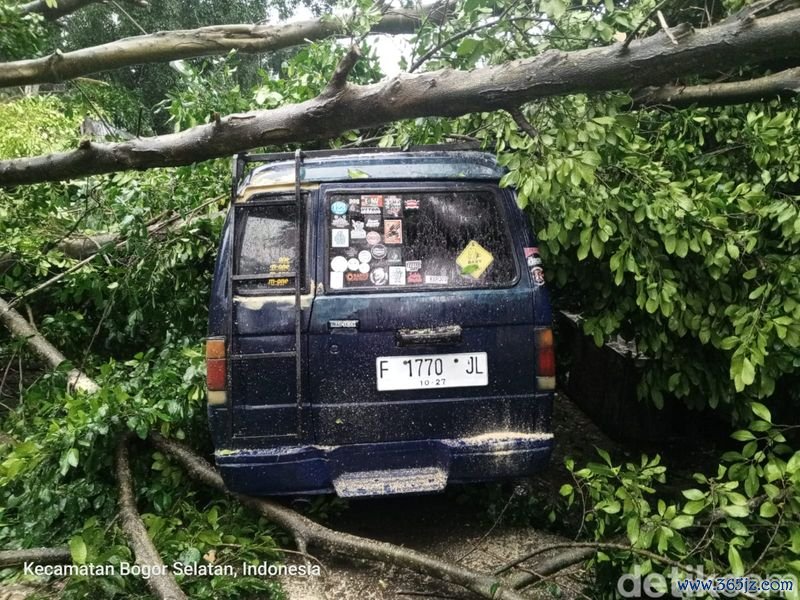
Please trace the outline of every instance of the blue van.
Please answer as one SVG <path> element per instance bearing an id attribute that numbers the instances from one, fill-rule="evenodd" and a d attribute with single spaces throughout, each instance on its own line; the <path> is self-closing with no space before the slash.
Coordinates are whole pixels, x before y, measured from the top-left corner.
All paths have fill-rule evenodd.
<path id="1" fill-rule="evenodd" d="M 550 421 L 555 381 L 551 307 L 532 230 L 511 189 L 497 186 L 503 173 L 492 154 L 441 147 L 410 149 L 364 149 L 264 155 L 237 155 L 234 160 L 232 202 L 223 230 L 213 281 L 207 345 L 208 414 L 218 468 L 231 491 L 259 495 L 334 493 L 346 497 L 443 491 L 447 484 L 526 477 L 547 464 L 553 445 Z"/>

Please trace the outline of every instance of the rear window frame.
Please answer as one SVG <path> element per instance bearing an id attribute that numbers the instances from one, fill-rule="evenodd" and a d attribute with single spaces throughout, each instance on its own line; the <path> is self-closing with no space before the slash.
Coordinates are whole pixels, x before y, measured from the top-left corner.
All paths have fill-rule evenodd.
<path id="1" fill-rule="evenodd" d="M 521 269 L 516 245 L 512 233 L 510 211 L 506 193 L 497 185 L 466 182 L 415 182 L 411 185 L 404 185 L 389 181 L 379 182 L 361 181 L 357 184 L 351 183 L 329 183 L 320 188 L 318 205 L 320 213 L 321 228 L 319 238 L 325 241 L 324 246 L 321 278 L 324 283 L 325 294 L 335 295 L 366 294 L 404 294 L 424 292 L 461 292 L 470 293 L 488 290 L 509 289 L 518 285 L 521 279 Z M 457 193 L 464 192 L 490 192 L 496 207 L 503 217 L 503 231 L 509 244 L 509 248 L 514 270 L 514 277 L 507 283 L 476 286 L 462 286 L 427 284 L 423 283 L 410 286 L 379 286 L 340 288 L 330 288 L 330 274 L 331 248 L 328 242 L 332 228 L 327 210 L 330 196 L 338 194 L 373 194 L 380 195 L 418 193 L 442 193 L 445 192 Z"/>
<path id="2" fill-rule="evenodd" d="M 233 229 L 232 266 L 230 277 L 235 295 L 248 296 L 293 296 L 295 292 L 294 282 L 286 287 L 269 287 L 265 285 L 250 288 L 240 285 L 249 283 L 247 279 L 238 279 L 241 251 L 245 227 L 240 221 L 247 222 L 241 218 L 240 213 L 236 211 L 232 225 Z M 300 214 L 301 222 L 299 228 L 304 255 L 303 266 L 301 271 L 299 257 L 295 257 L 295 273 L 301 277 L 300 291 L 302 296 L 310 292 L 309 283 L 312 277 L 309 268 L 313 260 L 312 247 L 313 236 L 310 230 L 313 224 L 313 208 L 315 204 L 314 190 L 302 189 L 301 194 L 303 198 L 303 209 Z M 255 195 L 246 201 L 233 204 L 232 210 L 246 212 L 253 208 L 276 206 L 296 206 L 293 192 L 283 191 L 281 192 L 269 192 Z M 270 273 L 258 273 L 256 274 L 244 274 L 245 277 L 253 277 L 250 281 L 257 281 L 256 277 L 269 278 Z"/>

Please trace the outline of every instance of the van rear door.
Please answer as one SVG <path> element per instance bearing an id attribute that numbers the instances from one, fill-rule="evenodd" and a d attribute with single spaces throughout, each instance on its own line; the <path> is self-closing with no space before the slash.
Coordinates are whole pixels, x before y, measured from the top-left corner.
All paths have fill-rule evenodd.
<path id="1" fill-rule="evenodd" d="M 316 226 L 319 243 L 316 274 L 324 283 L 324 293 L 315 296 L 309 331 L 309 393 L 315 442 L 330 445 L 382 441 L 460 438 L 498 431 L 534 431 L 540 426 L 534 401 L 535 371 L 533 291 L 524 266 L 525 222 L 511 195 L 492 185 L 463 182 L 418 183 L 411 185 L 370 183 L 325 184 L 321 189 L 321 205 Z"/>

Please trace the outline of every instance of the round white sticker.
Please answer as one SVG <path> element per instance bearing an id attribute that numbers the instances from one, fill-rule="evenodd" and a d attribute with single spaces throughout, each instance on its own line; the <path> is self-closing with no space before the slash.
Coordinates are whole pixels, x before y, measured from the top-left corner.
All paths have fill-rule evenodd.
<path id="1" fill-rule="evenodd" d="M 372 255 L 370 251 L 368 250 L 363 250 L 359 252 L 358 257 L 359 261 L 363 263 L 368 263 L 372 260 Z"/>
<path id="2" fill-rule="evenodd" d="M 350 271 L 357 271 L 359 268 L 360 263 L 358 259 L 356 258 L 350 258 L 347 263 L 347 266 Z"/>
<path id="3" fill-rule="evenodd" d="M 359 272 L 363 273 L 367 273 L 370 271 L 370 267 L 369 263 L 361 262 L 358 268 Z"/>
<path id="4" fill-rule="evenodd" d="M 331 260 L 331 267 L 332 271 L 337 272 L 343 272 L 347 270 L 348 264 L 348 260 L 343 256 L 337 256 Z"/>

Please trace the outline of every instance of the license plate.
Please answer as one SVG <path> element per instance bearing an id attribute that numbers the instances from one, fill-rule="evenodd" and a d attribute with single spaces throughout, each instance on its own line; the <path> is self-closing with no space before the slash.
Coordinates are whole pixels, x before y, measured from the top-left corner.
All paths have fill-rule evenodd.
<path id="1" fill-rule="evenodd" d="M 414 356 L 399 356 L 377 357 L 376 364 L 377 391 L 386 391 L 416 389 L 484 386 L 488 385 L 488 375 L 487 352 L 463 353 Z"/>

